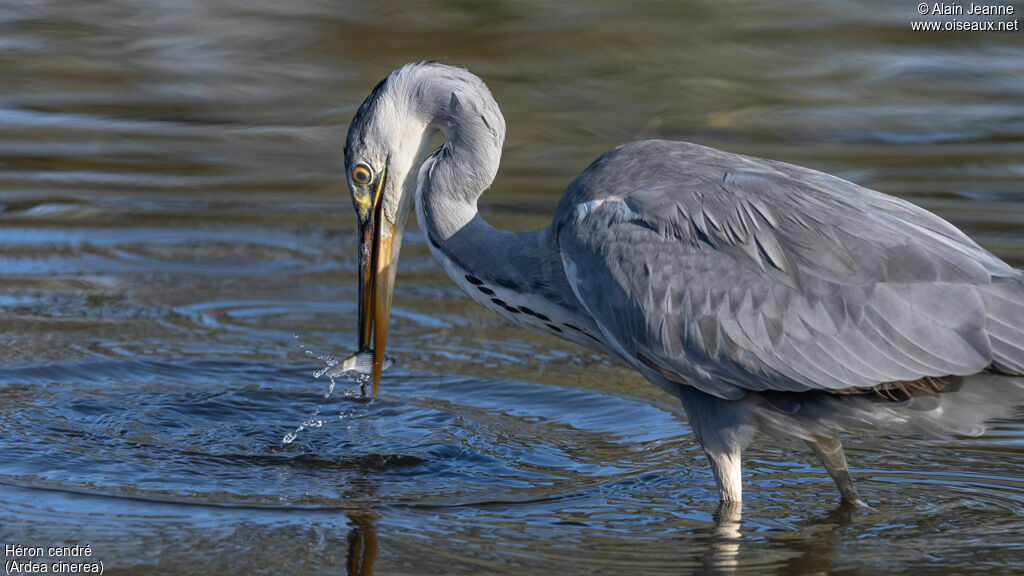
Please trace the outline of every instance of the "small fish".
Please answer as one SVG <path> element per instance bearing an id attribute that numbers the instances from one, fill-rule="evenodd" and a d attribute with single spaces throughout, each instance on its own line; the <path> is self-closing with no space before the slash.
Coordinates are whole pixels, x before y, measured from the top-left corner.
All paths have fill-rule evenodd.
<path id="1" fill-rule="evenodd" d="M 332 358 L 328 360 L 328 366 L 313 375 L 318 378 L 325 375 L 329 377 L 345 376 L 356 380 L 363 379 L 372 375 L 373 359 L 373 350 L 364 350 L 355 353 L 345 360 L 340 362 Z M 394 365 L 394 358 L 390 355 L 385 354 L 382 367 L 382 372 L 387 370 Z"/>
<path id="2" fill-rule="evenodd" d="M 361 375 L 371 375 L 372 371 L 374 351 L 370 350 L 356 352 L 342 363 L 342 372 L 355 372 Z M 385 354 L 382 366 L 382 371 L 386 371 L 394 365 L 394 359 L 391 355 Z"/>

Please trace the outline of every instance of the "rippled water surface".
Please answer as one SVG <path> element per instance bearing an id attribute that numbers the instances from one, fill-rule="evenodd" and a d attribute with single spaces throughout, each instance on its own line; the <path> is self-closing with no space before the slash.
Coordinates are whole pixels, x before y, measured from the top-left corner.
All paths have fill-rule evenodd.
<path id="1" fill-rule="evenodd" d="M 714 484 L 678 406 L 636 375 L 582 349 L 506 325 L 464 297 L 435 264 L 412 224 L 403 251 L 388 349 L 399 359 L 371 403 L 312 377 L 322 363 L 304 352 L 339 355 L 355 347 L 356 295 L 354 218 L 342 175 L 341 145 L 349 117 L 376 81 L 403 62 L 431 58 L 468 67 L 488 81 L 510 125 L 502 169 L 480 208 L 495 225 L 519 231 L 546 225 L 563 187 L 599 153 L 620 142 L 643 137 L 675 138 L 808 165 L 920 203 L 955 223 L 1001 257 L 1024 267 L 1024 36 L 1011 34 L 910 32 L 915 2 L 663 3 L 353 3 L 311 1 L 5 2 L 0 12 L 0 542 L 45 546 L 86 542 L 111 574 L 398 573 L 907 573 L 1006 574 L 1024 571 L 1024 419 L 1001 421 L 983 438 L 863 438 L 848 442 L 854 477 L 872 509 L 854 512 L 837 507 L 835 488 L 802 445 L 762 439 L 745 458 L 745 508 L 716 515 Z M 281 438 L 311 420 L 290 445 Z"/>

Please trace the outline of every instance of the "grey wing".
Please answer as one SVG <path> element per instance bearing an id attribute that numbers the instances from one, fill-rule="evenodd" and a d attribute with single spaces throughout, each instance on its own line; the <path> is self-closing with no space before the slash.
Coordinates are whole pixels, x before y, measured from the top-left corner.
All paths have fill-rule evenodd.
<path id="1" fill-rule="evenodd" d="M 977 245 L 952 225 L 916 206 L 810 169 L 730 154 L 692 145 L 644 143 L 599 158 L 566 192 L 555 223 L 563 264 L 576 296 L 620 355 L 649 376 L 684 382 L 721 397 L 737 398 L 749 390 L 838 390 L 952 375 L 971 375 L 989 368 L 1024 374 L 1024 283 L 1020 273 Z M 636 176 L 638 164 L 655 177 Z M 620 181 L 621 173 L 633 174 L 632 181 Z"/>

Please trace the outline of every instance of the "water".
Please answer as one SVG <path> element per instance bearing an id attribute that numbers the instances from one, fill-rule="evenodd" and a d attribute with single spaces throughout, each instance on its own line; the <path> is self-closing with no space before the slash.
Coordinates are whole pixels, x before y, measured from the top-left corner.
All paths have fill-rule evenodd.
<path id="1" fill-rule="evenodd" d="M 505 113 L 509 132 L 501 173 L 481 208 L 494 225 L 520 231 L 545 225 L 565 184 L 601 152 L 622 141 L 655 135 L 813 166 L 922 204 L 949 219 L 1003 258 L 1024 267 L 1024 45 L 1019 34 L 910 32 L 914 6 L 887 2 L 683 3 L 418 3 L 207 2 L 6 2 L 0 9 L 0 512 L 0 542 L 43 546 L 85 543 L 116 574 L 401 573 L 822 573 L 1009 574 L 1024 568 L 1024 421 L 1000 421 L 985 438 L 850 440 L 854 478 L 873 509 L 852 514 L 836 505 L 836 490 L 804 447 L 764 439 L 746 457 L 744 509 L 715 516 L 713 482 L 676 403 L 633 374 L 577 347 L 510 327 L 463 297 L 431 258 L 414 226 L 405 237 L 388 346 L 398 361 L 370 403 L 311 376 L 324 365 L 303 350 L 336 356 L 355 349 L 356 261 L 354 218 L 344 185 L 340 151 L 347 121 L 370 88 L 395 65 L 428 57 L 466 66 L 487 80 Z M 320 421 L 285 444 L 282 439 L 307 420 Z"/>

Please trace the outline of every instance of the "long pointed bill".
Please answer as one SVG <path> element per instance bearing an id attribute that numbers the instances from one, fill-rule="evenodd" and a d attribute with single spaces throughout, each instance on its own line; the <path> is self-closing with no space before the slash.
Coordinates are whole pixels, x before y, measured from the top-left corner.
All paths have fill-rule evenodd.
<path id="1" fill-rule="evenodd" d="M 392 253 L 394 242 L 395 227 L 386 222 L 381 222 L 378 240 L 376 276 L 375 280 L 374 313 L 373 363 L 372 372 L 372 396 L 376 395 L 385 357 L 385 344 L 392 300 L 394 274 L 392 258 Z"/>
<path id="2" fill-rule="evenodd" d="M 381 174 L 372 199 L 364 206 L 360 203 L 356 205 L 360 215 L 359 277 L 359 315 L 358 326 L 360 351 L 373 350 L 372 395 L 376 396 L 385 356 L 385 345 L 393 288 L 392 253 L 396 228 L 387 221 L 382 212 L 381 192 L 384 186 L 385 174 Z"/>

